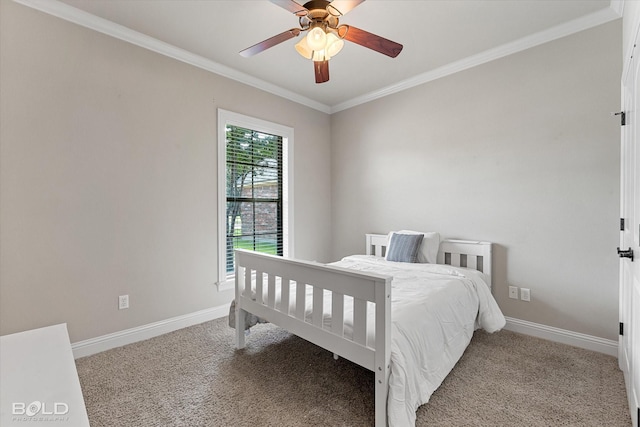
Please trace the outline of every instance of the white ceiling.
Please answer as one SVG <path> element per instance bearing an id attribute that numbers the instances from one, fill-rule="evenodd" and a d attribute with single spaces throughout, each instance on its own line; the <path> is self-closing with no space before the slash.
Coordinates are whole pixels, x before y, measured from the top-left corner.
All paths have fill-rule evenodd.
<path id="1" fill-rule="evenodd" d="M 391 93 L 530 47 L 619 18 L 622 0 L 370 0 L 361 4 L 340 19 L 341 24 L 346 23 L 403 44 L 404 48 L 398 57 L 393 59 L 347 41 L 343 51 L 330 60 L 330 82 L 315 84 L 312 62 L 299 56 L 293 48 L 298 39 L 289 40 L 250 58 L 240 57 L 239 51 L 288 29 L 298 27 L 297 16 L 266 0 L 15 0 L 20 3 L 117 37 L 277 94 L 325 112 L 334 112 Z"/>

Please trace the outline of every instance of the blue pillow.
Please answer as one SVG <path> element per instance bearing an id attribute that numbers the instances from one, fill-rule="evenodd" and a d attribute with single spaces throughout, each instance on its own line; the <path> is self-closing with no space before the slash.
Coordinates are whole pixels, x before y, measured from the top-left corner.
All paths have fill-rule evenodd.
<path id="1" fill-rule="evenodd" d="M 386 260 L 391 261 L 413 263 L 417 262 L 418 253 L 424 236 L 423 234 L 399 234 L 393 233 L 388 246 L 386 254 Z"/>

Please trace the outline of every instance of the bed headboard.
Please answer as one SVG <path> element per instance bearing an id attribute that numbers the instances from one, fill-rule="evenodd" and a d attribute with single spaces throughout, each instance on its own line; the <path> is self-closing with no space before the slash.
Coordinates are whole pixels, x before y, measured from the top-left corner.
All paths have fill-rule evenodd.
<path id="1" fill-rule="evenodd" d="M 488 242 L 446 239 L 441 241 L 437 258 L 437 263 L 450 265 L 460 267 L 465 267 L 475 269 L 481 271 L 487 275 L 491 282 L 492 252 L 492 243 Z M 384 256 L 386 251 L 388 236 L 387 234 L 366 234 L 366 255 Z"/>

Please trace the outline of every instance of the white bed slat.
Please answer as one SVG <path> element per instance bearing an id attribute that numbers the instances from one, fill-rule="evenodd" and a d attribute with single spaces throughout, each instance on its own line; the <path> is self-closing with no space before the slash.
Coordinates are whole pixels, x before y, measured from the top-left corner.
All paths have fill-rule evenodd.
<path id="1" fill-rule="evenodd" d="M 362 345 L 366 345 L 367 325 L 367 301 L 359 299 L 354 299 L 353 304 L 353 341 L 357 343 Z"/>
<path id="2" fill-rule="evenodd" d="M 248 298 L 252 297 L 251 296 L 252 286 L 252 271 L 248 269 L 245 269 L 245 285 L 243 291 L 243 295 Z"/>
<path id="3" fill-rule="evenodd" d="M 272 274 L 268 274 L 268 279 L 267 302 L 267 306 L 271 308 L 275 308 L 276 294 L 276 290 L 275 281 L 276 277 Z"/>
<path id="4" fill-rule="evenodd" d="M 312 324 L 317 327 L 322 328 L 323 322 L 323 289 L 319 287 L 313 287 L 313 302 L 312 307 L 313 305 L 312 318 Z"/>
<path id="5" fill-rule="evenodd" d="M 306 285 L 302 282 L 296 282 L 296 302 L 295 317 L 303 321 L 305 320 L 306 296 Z"/>
<path id="6" fill-rule="evenodd" d="M 286 278 L 281 278 L 281 302 L 280 311 L 288 315 L 290 306 L 289 307 L 290 293 L 290 280 Z"/>
<path id="7" fill-rule="evenodd" d="M 263 275 L 264 275 L 262 271 L 257 271 L 256 274 L 256 301 L 261 304 L 263 304 Z"/>
<path id="8" fill-rule="evenodd" d="M 461 266 L 461 258 L 459 253 L 452 253 L 451 256 L 451 265 L 454 266 L 458 267 Z"/>
<path id="9" fill-rule="evenodd" d="M 467 255 L 467 268 L 476 269 L 477 269 L 477 256 Z"/>
<path id="10" fill-rule="evenodd" d="M 344 295 L 337 292 L 332 292 L 331 323 L 331 331 L 335 334 L 342 336 L 344 332 Z"/>
<path id="11" fill-rule="evenodd" d="M 236 294 L 240 294 L 241 295 L 244 291 L 245 281 L 244 276 L 245 278 L 245 267 L 237 264 L 236 267 L 235 276 L 237 284 L 236 285 Z M 237 298 L 240 295 L 236 295 Z"/>

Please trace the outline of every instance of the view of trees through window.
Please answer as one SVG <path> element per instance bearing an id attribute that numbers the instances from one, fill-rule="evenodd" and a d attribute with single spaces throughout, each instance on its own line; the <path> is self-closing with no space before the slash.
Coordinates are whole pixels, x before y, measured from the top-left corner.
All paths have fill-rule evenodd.
<path id="1" fill-rule="evenodd" d="M 226 267 L 227 273 L 233 272 L 235 267 L 233 253 L 234 249 L 239 248 L 279 255 L 283 254 L 283 172 L 282 161 L 283 137 L 236 126 L 226 125 L 226 132 Z"/>

